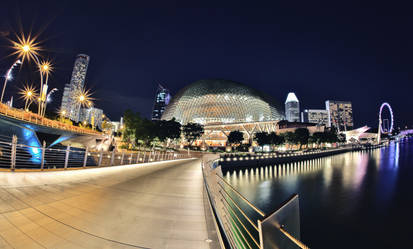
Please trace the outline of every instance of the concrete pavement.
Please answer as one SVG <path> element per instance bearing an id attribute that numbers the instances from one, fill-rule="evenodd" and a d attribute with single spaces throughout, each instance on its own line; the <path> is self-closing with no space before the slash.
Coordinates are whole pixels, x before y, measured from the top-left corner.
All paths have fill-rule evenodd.
<path id="1" fill-rule="evenodd" d="M 207 243 L 207 239 L 213 236 L 213 229 L 206 226 L 206 217 L 209 211 L 204 207 L 203 181 L 199 158 L 176 161 L 93 169 L 52 172 L 0 172 L 0 248 L 54 248 L 58 249 L 71 248 L 149 248 L 171 249 L 176 248 L 192 248 L 207 249 L 218 242 Z"/>

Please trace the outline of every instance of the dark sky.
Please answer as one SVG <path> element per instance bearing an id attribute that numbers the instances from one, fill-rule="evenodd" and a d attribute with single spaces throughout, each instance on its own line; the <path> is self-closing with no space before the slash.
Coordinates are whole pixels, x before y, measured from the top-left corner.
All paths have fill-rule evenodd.
<path id="1" fill-rule="evenodd" d="M 149 117 L 157 84 L 161 83 L 175 93 L 184 86 L 199 79 L 218 78 L 234 80 L 268 93 L 283 103 L 289 91 L 294 91 L 301 102 L 301 108 L 324 108 L 326 99 L 349 100 L 353 102 L 354 118 L 357 126 L 367 124 L 375 127 L 380 104 L 385 100 L 392 105 L 398 125 L 413 125 L 413 116 L 411 110 L 413 102 L 412 93 L 413 45 L 411 6 L 403 5 L 390 1 L 381 6 L 378 2 L 353 4 L 347 1 L 327 1 L 321 4 L 314 1 L 216 1 L 106 1 L 33 1 L 2 1 L 0 20 L 0 29 L 3 35 L 0 39 L 0 69 L 3 74 L 16 58 L 6 56 L 11 53 L 6 38 L 13 38 L 12 32 L 18 32 L 21 25 L 25 32 L 39 33 L 45 49 L 44 56 L 53 59 L 56 68 L 50 81 L 52 86 L 62 89 L 64 84 L 69 82 L 75 56 L 79 53 L 87 53 L 91 58 L 86 83 L 94 92 L 97 107 L 104 109 L 111 119 L 118 120 L 125 109 L 130 108 Z M 29 77 L 29 69 L 23 67 L 8 89 L 10 95 Z M 56 95 L 55 102 L 60 104 L 61 91 Z"/>

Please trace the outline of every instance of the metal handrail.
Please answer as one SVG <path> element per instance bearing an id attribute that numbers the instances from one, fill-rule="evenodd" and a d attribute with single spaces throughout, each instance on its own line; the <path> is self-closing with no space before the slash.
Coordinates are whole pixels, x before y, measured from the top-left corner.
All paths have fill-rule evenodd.
<path id="1" fill-rule="evenodd" d="M 235 240 L 234 244 L 239 245 L 237 244 L 241 244 L 236 242 L 238 241 L 242 241 L 238 233 L 232 231 L 234 230 L 230 229 L 229 229 L 234 236 L 234 238 L 235 236 L 237 240 Z M 227 225 L 230 225 L 231 227 L 235 227 L 234 226 L 228 219 L 226 214 L 224 214 L 224 218 L 226 221 Z M 245 249 L 246 249 L 244 245 L 244 244 L 241 243 L 242 248 Z"/>
<path id="2" fill-rule="evenodd" d="M 243 239 L 243 240 L 250 249 L 252 249 L 252 248 L 248 241 L 245 237 L 244 235 L 239 228 L 237 224 L 229 213 L 227 208 L 224 205 L 224 211 L 231 220 L 231 225 L 232 225 L 236 228 L 236 232 L 237 230 L 238 234 L 240 234 Z"/>
<path id="3" fill-rule="evenodd" d="M 231 209 L 227 209 L 227 208 L 225 205 L 224 207 L 228 210 L 226 211 L 230 210 L 231 212 L 236 218 L 247 233 L 256 245 L 260 248 L 260 246 L 258 242 L 256 240 L 248 230 L 239 218 L 235 211 L 232 208 L 228 202 L 225 198 L 223 198 L 226 203 L 227 203 L 230 208 Z"/>
<path id="4" fill-rule="evenodd" d="M 84 128 L 75 126 L 54 120 L 49 119 L 34 113 L 29 112 L 11 107 L 8 107 L 7 105 L 0 103 L 0 114 L 9 117 L 32 123 L 39 125 L 45 126 L 72 131 L 80 133 L 85 133 L 92 134 L 101 135 L 102 133 Z M 35 122 L 32 122 L 34 118 Z M 40 122 L 37 121 L 40 120 Z"/>
<path id="5" fill-rule="evenodd" d="M 85 150 L 75 150 L 70 148 L 69 146 L 64 149 L 47 148 L 44 144 L 42 147 L 20 144 L 17 143 L 17 136 L 12 136 L 12 143 L 8 142 L 0 141 L 0 168 L 8 168 L 13 171 L 20 168 L 31 169 L 37 169 L 41 170 L 53 168 L 59 168 L 66 169 L 69 167 L 93 167 L 138 164 L 148 162 L 157 162 L 161 161 L 188 158 L 193 157 L 187 151 L 168 153 L 161 152 L 156 153 L 156 156 L 148 156 L 152 152 L 146 152 L 140 153 L 132 152 L 128 153 L 124 152 L 120 153 L 96 151 L 90 151 L 86 148 Z M 147 157 L 143 159 L 139 155 L 143 155 Z"/>
<path id="6" fill-rule="evenodd" d="M 294 243 L 299 247 L 302 249 L 310 249 L 309 247 L 304 244 L 304 243 L 297 239 L 286 231 L 282 226 L 279 226 L 278 229 L 287 237 Z"/>
<path id="7" fill-rule="evenodd" d="M 233 187 L 223 178 L 220 175 L 216 174 L 226 185 L 227 186 L 235 193 L 245 202 L 253 209 L 263 217 L 265 217 L 265 213 L 258 208 L 254 205 L 241 194 Z"/>
<path id="8" fill-rule="evenodd" d="M 234 205 L 241 213 L 254 228 L 258 231 L 259 231 L 258 227 L 254 223 L 242 209 L 228 193 L 228 192 L 224 191 L 226 190 L 222 188 L 222 187 L 218 182 L 218 185 L 220 185 L 222 190 L 223 190 L 223 191 L 229 198 Z M 223 198 L 226 199 L 224 195 L 223 195 L 221 191 L 219 191 Z"/>
<path id="9" fill-rule="evenodd" d="M 220 203 L 221 207 L 218 209 L 222 209 L 221 218 L 223 222 L 224 231 L 227 231 L 226 234 L 228 240 L 232 248 L 247 248 L 252 249 L 252 247 L 247 239 L 245 238 L 244 234 L 239 227 L 238 223 L 243 227 L 243 231 L 245 231 L 257 247 L 261 249 L 262 237 L 259 238 L 260 244 L 247 228 L 240 218 L 238 211 L 248 222 L 255 229 L 261 234 L 261 227 L 258 227 L 247 215 L 226 189 L 227 186 L 231 191 L 231 193 L 235 193 L 238 197 L 256 212 L 263 217 L 267 215 L 247 199 L 220 175 L 215 170 L 212 164 L 216 162 L 220 159 L 206 162 L 208 167 L 208 171 L 213 173 L 208 175 L 216 178 L 218 180 L 212 180 L 214 184 L 218 189 L 214 192 L 220 196 L 220 197 L 212 195 L 215 204 Z M 283 225 L 275 226 L 280 232 L 301 249 L 309 249 L 309 247 L 289 233 L 283 228 Z M 215 189 L 208 186 L 206 190 L 210 191 Z M 205 184 L 209 185 L 208 179 Z M 203 170 L 206 166 L 202 166 Z M 237 211 L 233 208 L 237 208 Z"/>

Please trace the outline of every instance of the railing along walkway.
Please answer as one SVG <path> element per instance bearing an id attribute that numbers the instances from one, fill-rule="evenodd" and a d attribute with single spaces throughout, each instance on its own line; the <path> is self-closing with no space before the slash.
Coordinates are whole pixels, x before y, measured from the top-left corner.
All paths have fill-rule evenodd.
<path id="1" fill-rule="evenodd" d="M 124 165 L 164 161 L 178 159 L 190 158 L 194 156 L 186 151 L 176 151 L 169 149 L 130 152 L 104 151 L 92 151 L 87 148 L 85 149 L 73 148 L 69 146 L 65 147 L 61 146 L 56 146 L 52 148 L 48 148 L 44 145 L 41 147 L 19 144 L 16 136 L 13 136 L 12 141 L 7 142 L 2 137 L 0 140 L 0 168 L 9 169 L 13 171 L 17 169 L 61 169 L 87 167 L 102 167 Z"/>
<path id="2" fill-rule="evenodd" d="M 222 177 L 222 173 L 221 168 L 218 163 L 219 159 L 203 162 L 203 170 L 205 182 L 212 205 L 216 211 L 218 220 L 225 234 L 226 240 L 232 249 L 257 249 L 294 248 L 309 249 L 306 245 L 300 241 L 299 226 L 299 218 L 298 195 L 293 195 L 288 202 L 287 202 L 274 212 L 270 214 L 266 214 L 247 199 Z"/>
<path id="3" fill-rule="evenodd" d="M 65 130 L 78 133 L 85 134 L 102 135 L 102 133 L 100 132 L 64 123 L 59 121 L 53 120 L 46 118 L 34 113 L 10 107 L 0 102 L 0 115 L 2 115 L 23 121 L 43 126 L 59 129 Z"/>

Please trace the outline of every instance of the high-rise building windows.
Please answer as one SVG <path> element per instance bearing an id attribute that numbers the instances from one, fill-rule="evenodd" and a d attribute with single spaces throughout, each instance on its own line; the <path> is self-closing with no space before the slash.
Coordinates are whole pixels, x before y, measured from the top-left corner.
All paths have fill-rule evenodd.
<path id="1" fill-rule="evenodd" d="M 286 119 L 290 122 L 300 122 L 300 111 L 299 102 L 295 94 L 296 93 L 291 92 L 289 94 L 288 92 L 287 98 L 285 102 L 285 109 Z"/>
<path id="2" fill-rule="evenodd" d="M 90 58 L 88 55 L 83 54 L 79 54 L 76 58 L 73 69 L 70 84 L 66 84 L 64 89 L 61 107 L 61 111 L 64 116 L 67 117 L 76 122 L 80 122 L 80 108 L 79 104 L 77 104 L 75 100 L 76 92 L 84 88 L 85 80 L 88 66 Z"/>
<path id="3" fill-rule="evenodd" d="M 352 103 L 349 101 L 339 101 L 327 100 L 326 103 L 326 109 L 328 112 L 328 118 L 329 126 L 334 127 L 339 131 L 345 131 L 351 129 L 353 129 L 354 124 L 353 122 Z"/>
<path id="4" fill-rule="evenodd" d="M 329 119 L 328 112 L 327 110 L 319 109 L 307 109 L 302 112 L 302 120 L 303 122 L 312 123 L 319 125 L 323 125 L 327 127 L 329 127 Z"/>
<path id="5" fill-rule="evenodd" d="M 171 96 L 168 90 L 162 86 L 158 84 L 158 88 L 156 93 L 154 105 L 152 113 L 152 120 L 160 120 L 165 109 L 167 105 L 168 105 L 171 98 Z"/>

